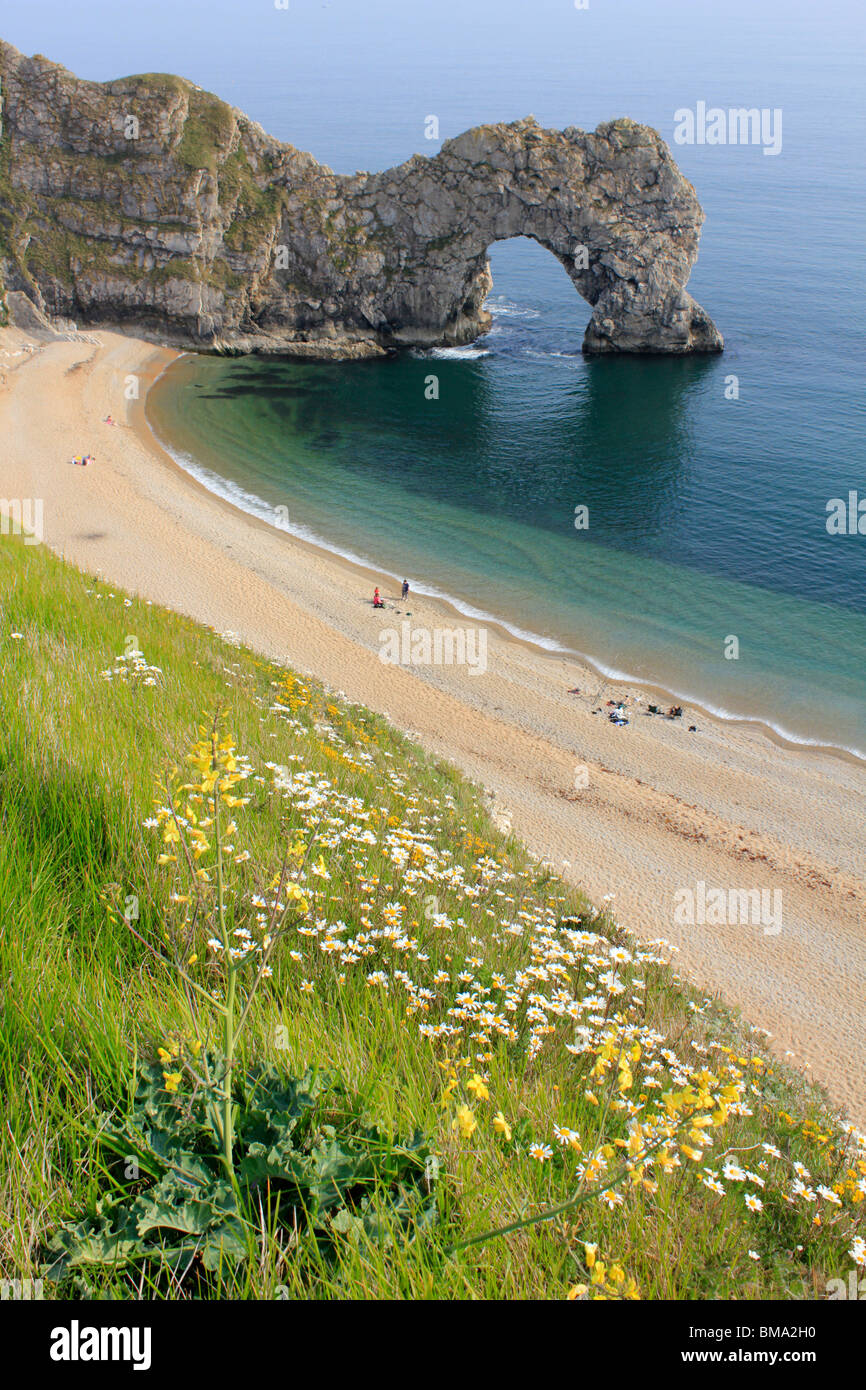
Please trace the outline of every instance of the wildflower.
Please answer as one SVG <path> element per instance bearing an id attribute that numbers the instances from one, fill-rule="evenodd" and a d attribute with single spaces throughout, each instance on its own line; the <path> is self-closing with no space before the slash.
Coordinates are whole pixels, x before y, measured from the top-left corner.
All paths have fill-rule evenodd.
<path id="1" fill-rule="evenodd" d="M 301 911 L 306 911 L 308 906 L 302 890 L 296 882 L 292 881 L 286 885 L 284 891 L 287 897 L 291 901 L 297 901 Z"/>
<path id="2" fill-rule="evenodd" d="M 733 1160 L 729 1159 L 725 1162 L 723 1170 L 724 1176 L 728 1181 L 745 1181 L 747 1176 L 746 1172 Z"/>
<path id="3" fill-rule="evenodd" d="M 703 1184 L 710 1190 L 718 1195 L 725 1195 L 725 1189 L 715 1176 L 713 1176 L 702 1179 Z"/>
<path id="4" fill-rule="evenodd" d="M 182 1072 L 163 1072 L 163 1076 L 165 1084 L 166 1091 L 170 1093 L 174 1093 L 178 1090 L 182 1077 Z"/>
<path id="5" fill-rule="evenodd" d="M 494 1117 L 493 1122 L 494 1131 L 501 1136 L 507 1141 L 510 1141 L 512 1137 L 512 1130 L 500 1109 Z"/>
<path id="6" fill-rule="evenodd" d="M 841 1200 L 837 1193 L 822 1184 L 817 1187 L 818 1194 L 825 1200 L 833 1204 L 841 1206 Z"/>
<path id="7" fill-rule="evenodd" d="M 471 1109 L 465 1105 L 460 1105 L 457 1110 L 455 1118 L 451 1127 L 465 1139 L 470 1139 L 477 1127 L 477 1121 Z"/>
<path id="8" fill-rule="evenodd" d="M 662 1148 L 654 1157 L 652 1161 L 660 1167 L 667 1173 L 677 1166 L 681 1166 L 678 1155 L 673 1154 L 666 1148 Z"/>
<path id="9" fill-rule="evenodd" d="M 745 1203 L 747 1207 L 751 1212 L 756 1213 L 760 1212 L 763 1208 L 763 1203 L 754 1193 L 745 1193 Z"/>
<path id="10" fill-rule="evenodd" d="M 553 1151 L 549 1145 L 540 1143 L 535 1143 L 529 1146 L 529 1155 L 538 1162 L 544 1162 L 548 1160 L 552 1157 Z"/>
<path id="11" fill-rule="evenodd" d="M 471 1091 L 477 1100 L 489 1100 L 489 1091 L 480 1075 L 479 1076 L 476 1072 L 467 1084 L 467 1090 Z"/>
<path id="12" fill-rule="evenodd" d="M 302 992 L 310 994 L 314 993 L 314 984 L 311 980 L 303 979 L 300 986 Z"/>
<path id="13" fill-rule="evenodd" d="M 859 1236 L 855 1236 L 848 1252 L 854 1263 L 858 1266 L 866 1265 L 866 1240 Z"/>
<path id="14" fill-rule="evenodd" d="M 568 1145 L 578 1152 L 582 1152 L 578 1132 L 570 1129 L 554 1125 L 554 1134 L 560 1144 L 564 1146 Z"/>

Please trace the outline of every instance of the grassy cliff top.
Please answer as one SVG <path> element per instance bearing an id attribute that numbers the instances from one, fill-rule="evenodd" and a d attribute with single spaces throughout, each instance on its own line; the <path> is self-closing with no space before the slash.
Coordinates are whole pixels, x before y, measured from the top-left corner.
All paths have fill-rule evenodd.
<path id="1" fill-rule="evenodd" d="M 187 620 L 83 575 L 36 546 L 4 533 L 0 541 L 0 886 L 5 1022 L 0 1053 L 5 1184 L 0 1266 L 4 1277 L 37 1277 L 51 1233 L 148 1178 L 109 1164 L 98 1133 L 99 1115 L 128 1113 L 135 1063 L 147 1062 L 178 1106 L 196 1084 L 178 1060 L 190 1035 L 190 993 L 159 960 L 179 931 L 187 942 L 184 970 L 200 996 L 217 1001 L 224 983 L 224 952 L 196 922 L 206 919 L 217 868 L 214 834 L 189 777 L 188 750 L 207 738 L 216 714 L 244 791 L 222 832 L 219 867 L 238 950 L 257 951 L 271 902 L 286 892 L 293 914 L 251 1009 L 243 1060 L 297 1076 L 308 1066 L 335 1070 L 386 1143 L 420 1135 L 436 1157 L 428 1186 L 434 1217 L 381 1237 L 347 1215 L 329 1226 L 327 1246 L 303 1225 L 291 1251 L 247 1213 L 251 1259 L 224 1263 L 212 1277 L 222 1297 L 409 1297 L 815 1298 L 862 1253 L 866 1140 L 841 1126 L 804 1082 L 767 1057 L 755 1032 L 675 976 L 663 945 L 641 946 L 492 826 L 479 791 L 369 712 Z M 45 1293 L 129 1297 L 142 1277 L 151 1296 L 184 1297 L 184 1288 L 86 1261 Z M 571 1203 L 560 1215 L 469 1245 L 461 1244 Z M 333 1133 L 323 1121 L 310 1140 L 322 1154 Z"/>

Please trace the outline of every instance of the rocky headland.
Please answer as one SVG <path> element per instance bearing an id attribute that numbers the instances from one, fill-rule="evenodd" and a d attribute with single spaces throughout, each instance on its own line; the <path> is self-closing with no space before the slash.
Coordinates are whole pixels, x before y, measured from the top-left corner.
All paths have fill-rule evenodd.
<path id="1" fill-rule="evenodd" d="M 602 124 L 594 132 L 545 130 L 532 117 L 512 123 L 480 126 L 444 143 L 432 159 L 417 155 L 389 171 L 343 176 L 268 134 L 240 111 L 178 76 L 150 74 L 103 83 L 84 81 L 42 56 L 28 58 L 1 41 L 2 133 L 0 140 L 0 290 L 12 318 L 26 300 L 49 320 L 115 328 L 180 348 L 344 358 L 375 355 L 402 348 L 466 344 L 490 327 L 484 303 L 491 284 L 487 249 L 495 241 L 518 236 L 532 237 L 556 256 L 593 312 L 582 344 L 586 352 L 686 353 L 720 351 L 724 341 L 710 318 L 684 289 L 697 254 L 704 213 L 658 132 L 623 118 Z"/>

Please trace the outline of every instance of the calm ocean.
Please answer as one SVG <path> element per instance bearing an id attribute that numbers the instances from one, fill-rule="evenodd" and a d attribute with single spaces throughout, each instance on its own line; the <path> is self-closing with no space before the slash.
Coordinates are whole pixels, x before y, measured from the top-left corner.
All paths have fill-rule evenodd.
<path id="1" fill-rule="evenodd" d="M 25 51 L 43 51 L 85 76 L 103 79 L 134 71 L 175 70 L 240 106 L 275 135 L 308 150 L 340 172 L 384 167 L 440 148 L 425 138 L 425 117 L 437 114 L 443 139 L 477 123 L 535 115 L 544 125 L 589 127 L 622 114 L 658 127 L 696 189 L 707 218 L 690 289 L 727 337 L 726 354 L 710 359 L 584 361 L 578 350 L 589 313 L 553 256 L 524 239 L 492 246 L 494 330 L 471 349 L 345 366 L 186 357 L 163 377 L 148 401 L 150 421 L 177 457 L 239 502 L 265 515 L 282 506 L 292 528 L 461 602 L 465 611 L 491 614 L 549 645 L 588 654 L 605 670 L 655 681 L 722 712 L 762 718 L 795 737 L 866 751 L 866 535 L 828 535 L 828 499 L 866 493 L 863 332 L 866 112 L 862 99 L 863 6 L 859 3 L 734 0 L 719 6 L 686 0 L 593 0 L 579 11 L 571 0 L 440 0 L 428 6 L 397 0 L 292 0 L 288 11 L 246 0 L 138 4 L 135 25 L 116 23 L 116 6 L 97 0 L 83 22 L 52 1 L 7 19 L 3 35 Z M 757 146 L 675 145 L 674 112 L 700 103 L 782 110 L 782 149 L 774 156 Z M 424 380 L 439 376 L 439 401 L 425 400 Z M 579 505 L 589 507 L 589 530 L 573 527 Z M 729 376 L 738 378 L 739 399 L 725 398 Z M 731 636 L 738 638 L 739 659 L 724 657 Z"/>

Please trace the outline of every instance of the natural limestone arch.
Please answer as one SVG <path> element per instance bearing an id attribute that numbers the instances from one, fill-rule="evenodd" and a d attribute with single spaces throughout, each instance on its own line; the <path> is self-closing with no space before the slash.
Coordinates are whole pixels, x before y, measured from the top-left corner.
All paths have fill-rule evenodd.
<path id="1" fill-rule="evenodd" d="M 244 114 L 181 78 L 154 74 L 101 84 L 82 81 L 44 57 L 27 58 L 0 41 L 4 126 L 0 178 L 0 287 L 27 296 L 40 312 L 89 324 L 113 324 L 161 341 L 201 349 L 343 357 L 366 356 L 404 347 L 467 343 L 490 326 L 482 305 L 490 285 L 487 251 L 493 241 L 530 236 L 556 256 L 593 312 L 582 346 L 589 352 L 697 352 L 721 350 L 723 340 L 710 319 L 684 289 L 696 257 L 703 215 L 694 192 L 657 132 L 624 119 L 603 124 L 595 132 L 543 130 L 534 119 L 478 127 L 446 143 L 432 159 L 418 155 L 385 172 L 340 176 L 301 151 L 274 140 Z"/>
<path id="2" fill-rule="evenodd" d="M 560 262 L 580 295 L 594 309 L 582 346 L 589 352 L 680 352 L 721 350 L 723 341 L 711 320 L 684 289 L 695 260 L 703 215 L 692 187 L 678 169 L 657 132 L 628 121 L 614 121 L 590 134 L 574 129 L 559 132 L 543 130 L 532 118 L 511 124 L 476 128 L 448 142 L 431 161 L 412 160 L 397 170 L 369 177 L 370 188 L 355 194 L 359 204 L 388 210 L 400 249 L 411 248 L 411 256 L 398 257 L 399 270 L 387 301 L 387 327 L 397 344 L 468 343 L 490 324 L 482 306 L 491 285 L 488 257 L 490 244 L 521 236 L 536 241 Z"/>

